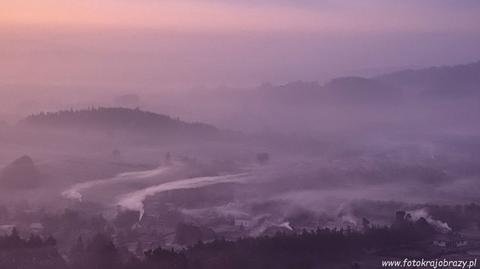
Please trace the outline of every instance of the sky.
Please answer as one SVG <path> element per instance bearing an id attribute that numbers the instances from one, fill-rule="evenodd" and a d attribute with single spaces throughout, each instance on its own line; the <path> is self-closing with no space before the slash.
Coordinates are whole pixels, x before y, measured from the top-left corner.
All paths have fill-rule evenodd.
<path id="1" fill-rule="evenodd" d="M 207 1 L 192 0 L 180 1 L 166 1 L 143 0 L 138 1 L 120 0 L 88 0 L 84 1 L 64 0 L 44 0 L 40 1 L 30 0 L 20 0 L 7 4 L 1 17 L 4 25 L 33 26 L 48 28 L 66 28 L 97 29 L 103 28 L 112 29 L 152 29 L 172 32 L 197 32 L 202 33 L 211 32 L 254 31 L 302 31 L 343 27 L 335 22 L 336 18 L 331 18 L 329 13 L 319 9 L 313 12 L 302 4 L 298 6 L 284 3 L 277 4 L 265 2 Z"/>
<path id="2" fill-rule="evenodd" d="M 372 74 L 409 67 L 417 67 L 468 62 L 480 59 L 478 48 L 480 44 L 480 1 L 472 0 L 362 0 L 98 0 L 7 0 L 0 2 L 0 84 L 0 93 L 24 89 L 47 92 L 57 89 L 64 92 L 72 92 L 81 87 L 101 91 L 164 91 L 181 87 L 196 87 L 202 85 L 252 85 L 266 82 L 281 83 L 296 80 L 324 80 L 346 74 Z"/>
<path id="3" fill-rule="evenodd" d="M 22 26 L 32 26 L 52 28 L 61 28 L 76 27 L 85 29 L 106 28 L 141 28 L 160 29 L 168 31 L 191 31 L 195 32 L 224 31 L 314 31 L 464 31 L 468 32 L 478 25 L 478 0 L 428 0 L 418 1 L 410 0 L 394 1 L 372 0 L 355 1 L 349 0 L 246 0 L 100 0 L 17 0 L 13 1 L 1 1 L 0 22 L 5 26 L 17 27 Z"/>

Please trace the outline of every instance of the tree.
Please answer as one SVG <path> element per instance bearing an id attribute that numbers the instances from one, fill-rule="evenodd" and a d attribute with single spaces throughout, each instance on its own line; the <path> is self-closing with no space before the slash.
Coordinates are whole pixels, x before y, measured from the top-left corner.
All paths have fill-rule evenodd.
<path id="1" fill-rule="evenodd" d="M 268 163 L 268 162 L 270 159 L 270 155 L 268 153 L 264 152 L 260 153 L 259 152 L 256 156 L 257 161 L 258 163 L 263 165 L 264 164 Z"/>

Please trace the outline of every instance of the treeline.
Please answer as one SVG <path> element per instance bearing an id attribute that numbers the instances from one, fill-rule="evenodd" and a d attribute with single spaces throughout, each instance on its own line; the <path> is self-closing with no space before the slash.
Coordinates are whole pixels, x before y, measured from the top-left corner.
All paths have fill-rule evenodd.
<path id="1" fill-rule="evenodd" d="M 121 130 L 126 130 L 155 133 L 162 132 L 184 131 L 191 132 L 195 134 L 215 134 L 218 130 L 211 125 L 200 123 L 188 123 L 168 116 L 140 110 L 141 109 L 117 108 L 109 108 L 105 107 L 93 108 L 88 109 L 74 110 L 64 110 L 56 112 L 44 112 L 37 114 L 31 115 L 24 119 L 20 124 L 31 126 L 66 128 L 88 128 L 97 129 L 102 131 Z"/>
<path id="2" fill-rule="evenodd" d="M 19 234 L 16 228 L 13 228 L 11 233 L 7 235 L 0 236 L 0 250 L 11 249 L 33 248 L 52 247 L 56 245 L 56 241 L 53 237 L 49 236 L 45 240 L 39 236 L 34 234 L 30 234 L 30 236 L 26 239 L 22 239 Z"/>
<path id="3" fill-rule="evenodd" d="M 56 248 L 56 240 L 52 237 L 48 237 L 44 239 L 32 233 L 26 240 L 20 237 L 17 230 L 14 227 L 10 235 L 0 236 L 0 269 L 70 269 L 64 258 L 59 254 Z"/>
<path id="4" fill-rule="evenodd" d="M 360 231 L 348 229 L 319 229 L 312 231 L 305 230 L 295 234 L 288 234 L 278 233 L 271 237 L 248 238 L 231 241 L 220 239 L 205 243 L 201 242 L 181 250 L 158 248 L 135 255 L 123 247 L 117 247 L 107 235 L 98 234 L 85 241 L 80 237 L 72 246 L 66 256 L 65 263 L 57 262 L 50 264 L 50 269 L 149 269 L 157 268 L 168 269 L 216 269 L 235 268 L 242 269 L 271 268 L 286 269 L 291 268 L 300 269 L 317 268 L 323 264 L 353 262 L 376 251 L 429 240 L 435 235 L 435 231 L 424 218 L 414 222 L 405 220 L 398 220 L 390 227 L 373 227 L 364 219 L 364 229 Z M 23 268 L 42 268 L 33 261 L 48 261 L 42 252 L 20 251 L 10 251 L 16 247 L 11 245 L 1 249 L 0 253 L 7 251 L 13 260 L 28 260 L 33 262 L 29 265 L 22 264 Z M 45 240 L 37 249 L 50 248 Z M 6 267 L 0 259 L 0 268 L 21 268 L 19 267 Z M 22 259 L 26 256 L 39 255 L 39 257 Z M 59 255 L 51 254 L 52 259 L 57 260 Z M 26 244 L 23 248 L 27 249 Z"/>
<path id="5" fill-rule="evenodd" d="M 344 265 L 353 263 L 366 257 L 375 258 L 379 256 L 395 253 L 396 249 L 419 249 L 419 246 L 430 246 L 439 231 L 424 218 L 414 220 L 408 212 L 398 211 L 391 226 L 380 227 L 372 225 L 367 219 L 363 219 L 360 229 L 320 229 L 299 231 L 287 234 L 279 233 L 269 237 L 247 238 L 231 241 L 218 238 L 214 241 L 200 242 L 186 248 L 176 250 L 160 248 L 144 251 L 141 246 L 126 244 L 130 242 L 136 242 L 135 235 L 122 243 L 116 238 L 117 246 L 110 237 L 115 235 L 107 228 L 107 221 L 100 216 L 85 216 L 79 212 L 69 210 L 54 218 L 43 218 L 47 234 L 53 232 L 62 238 L 61 246 L 56 246 L 54 237 L 43 238 L 32 234 L 22 239 L 15 228 L 9 235 L 0 236 L 0 269 L 8 268 L 63 269 L 147 269 L 160 268 L 171 269 L 270 268 L 323 268 L 325 264 L 340 263 Z M 424 205 L 426 209 L 433 219 L 443 221 L 449 224 L 454 232 L 461 230 L 465 225 L 480 225 L 480 206 L 473 204 L 468 205 L 446 206 Z M 139 218 L 133 215 L 126 218 L 119 218 L 114 221 L 115 227 L 130 227 L 131 222 Z M 89 237 L 77 237 L 75 231 L 88 231 Z"/>

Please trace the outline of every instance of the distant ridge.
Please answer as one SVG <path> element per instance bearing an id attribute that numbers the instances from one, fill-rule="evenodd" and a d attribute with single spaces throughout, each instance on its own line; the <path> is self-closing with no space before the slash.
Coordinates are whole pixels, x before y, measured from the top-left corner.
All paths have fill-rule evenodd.
<path id="1" fill-rule="evenodd" d="M 427 96 L 436 95 L 439 97 L 445 96 L 452 97 L 462 97 L 480 94 L 480 61 L 459 65 L 432 67 L 421 69 L 412 69 L 404 70 L 382 75 L 375 78 L 389 84 L 404 88 L 416 89 Z"/>
<path id="2" fill-rule="evenodd" d="M 480 61 L 466 64 L 403 70 L 372 77 L 341 77 L 335 78 L 322 85 L 317 82 L 294 81 L 283 85 L 274 86 L 270 84 L 265 84 L 260 87 L 262 97 L 268 100 L 276 100 L 285 104 L 304 105 L 315 105 L 327 103 L 340 104 L 373 104 L 377 105 L 397 103 L 412 98 L 421 97 L 425 99 L 442 99 L 480 97 Z"/>
<path id="3" fill-rule="evenodd" d="M 339 77 L 329 81 L 325 84 L 321 85 L 316 82 L 307 82 L 299 81 L 277 86 L 262 87 L 263 97 L 273 100 L 278 100 L 286 104 L 302 105 L 305 104 L 316 105 L 328 102 L 344 104 L 387 104 L 399 101 L 402 97 L 403 92 L 401 88 L 395 86 L 380 80 L 360 77 Z"/>
<path id="4" fill-rule="evenodd" d="M 156 134 L 187 134 L 197 136 L 204 136 L 218 134 L 218 129 L 210 125 L 202 123 L 190 123 L 175 119 L 169 116 L 140 110 L 141 109 L 115 108 L 100 107 L 80 110 L 67 110 L 35 114 L 27 117 L 19 123 L 21 126 L 72 129 L 86 128 L 90 130 L 107 131 L 130 131 L 139 133 Z"/>
<path id="5" fill-rule="evenodd" d="M 347 99 L 351 102 L 357 101 L 372 102 L 389 102 L 398 100 L 401 97 L 402 89 L 396 87 L 378 80 L 359 77 L 341 77 L 332 80 L 323 86 L 323 87 L 338 99 L 346 101 Z"/>

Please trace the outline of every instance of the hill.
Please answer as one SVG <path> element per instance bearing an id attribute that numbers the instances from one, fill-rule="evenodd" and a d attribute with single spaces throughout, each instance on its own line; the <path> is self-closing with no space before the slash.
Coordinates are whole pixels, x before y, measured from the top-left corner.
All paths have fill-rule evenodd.
<path id="1" fill-rule="evenodd" d="M 398 87 L 417 90 L 424 96 L 453 97 L 459 97 L 480 96 L 480 61 L 461 65 L 433 67 L 415 70 L 405 70 L 379 76 L 374 78 Z"/>
<path id="2" fill-rule="evenodd" d="M 339 101 L 356 102 L 364 102 L 368 103 L 375 102 L 392 102 L 396 101 L 401 97 L 402 91 L 401 89 L 378 80 L 359 77 L 340 77 L 332 80 L 324 85 L 324 88 Z"/>
<path id="3" fill-rule="evenodd" d="M 0 175 L 0 185 L 6 188 L 13 189 L 27 189 L 37 187 L 40 183 L 40 175 L 31 157 L 25 155 L 15 160 L 10 164 L 3 169 Z"/>
<path id="4" fill-rule="evenodd" d="M 100 131 L 121 131 L 155 135 L 168 134 L 179 135 L 200 136 L 202 137 L 215 135 L 219 132 L 218 129 L 210 125 L 201 123 L 189 123 L 168 116 L 140 110 L 139 109 L 119 108 L 93 108 L 82 110 L 72 110 L 37 114 L 29 116 L 20 122 L 20 125 L 31 127 L 41 127 L 59 129 L 76 129 Z"/>
<path id="5" fill-rule="evenodd" d="M 318 104 L 318 101 L 324 99 L 324 92 L 322 86 L 317 82 L 296 81 L 294 82 L 290 82 L 286 84 L 280 85 L 263 84 L 259 89 L 260 96 L 263 100 L 268 102 L 273 100 L 279 102 L 283 104 L 292 105 L 313 105 Z"/>
<path id="6" fill-rule="evenodd" d="M 297 81 L 279 85 L 264 84 L 259 88 L 261 97 L 267 102 L 273 101 L 289 105 L 310 105 L 315 106 L 328 103 L 333 104 L 361 104 L 372 105 L 390 104 L 417 98 L 428 99 L 444 99 L 449 101 L 453 98 L 480 98 L 480 61 L 461 65 L 433 67 L 415 70 L 411 69 L 385 74 L 370 78 L 358 77 L 341 77 L 335 78 L 322 85 L 316 82 Z"/>
<path id="7" fill-rule="evenodd" d="M 399 101 L 402 96 L 402 89 L 379 80 L 359 77 L 338 77 L 322 85 L 316 82 L 306 82 L 300 81 L 288 83 L 283 85 L 273 86 L 270 85 L 261 87 L 262 97 L 268 100 L 275 100 L 284 104 L 297 105 L 318 105 L 324 103 L 347 104 L 381 104 L 395 102 Z"/>

